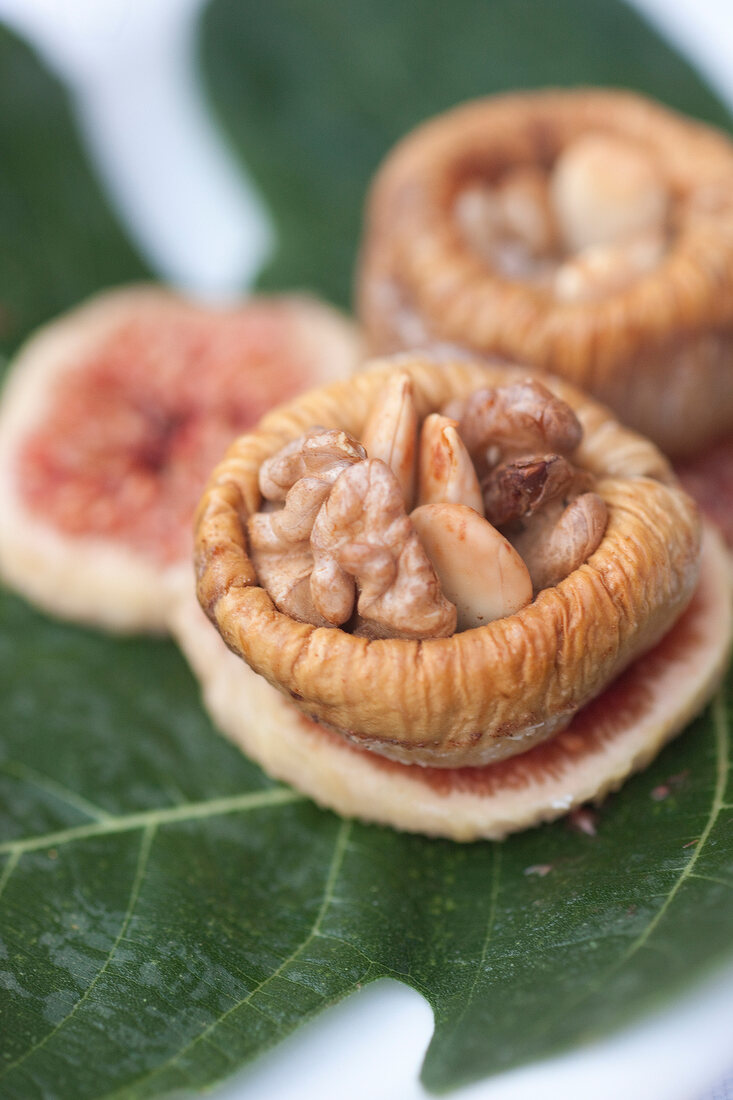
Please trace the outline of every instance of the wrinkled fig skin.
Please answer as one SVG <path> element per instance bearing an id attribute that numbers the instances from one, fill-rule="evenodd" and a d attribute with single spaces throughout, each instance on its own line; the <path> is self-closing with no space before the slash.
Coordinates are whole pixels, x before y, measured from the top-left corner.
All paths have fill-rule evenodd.
<path id="1" fill-rule="evenodd" d="M 307 395 L 268 414 L 255 431 L 240 438 L 214 473 L 198 511 L 196 553 L 199 600 L 229 646 L 304 711 L 365 748 L 405 761 L 447 767 L 478 765 L 521 752 L 552 735 L 638 656 L 656 643 L 668 630 L 691 598 L 699 572 L 700 526 L 696 508 L 673 480 L 668 464 L 651 444 L 616 424 L 608 412 L 558 380 L 546 380 L 553 394 L 569 403 L 586 431 L 572 461 L 595 476 L 597 493 L 609 512 L 605 534 L 589 561 L 519 611 L 481 627 L 442 638 L 370 640 L 345 630 L 320 629 L 280 613 L 255 577 L 242 526 L 259 506 L 258 472 L 264 461 L 316 423 L 359 437 L 368 411 L 387 379 L 387 364 Z M 422 418 L 481 389 L 512 385 L 526 377 L 517 367 L 402 356 L 398 368 L 411 376 L 418 415 Z M 540 453 L 562 453 L 545 446 Z M 353 569 L 354 557 L 343 559 Z"/>
<path id="2" fill-rule="evenodd" d="M 599 546 L 604 534 L 608 519 L 608 510 L 603 500 L 595 492 L 588 492 L 577 497 L 566 506 L 556 500 L 537 513 L 521 532 L 510 536 L 510 540 L 523 559 L 529 571 L 535 593 L 558 584 L 572 572 L 589 559 Z"/>
<path id="3" fill-rule="evenodd" d="M 394 473 L 401 487 L 405 507 L 409 510 L 412 506 L 415 490 L 415 478 L 418 418 L 413 399 L 412 384 L 408 375 L 397 373 L 391 376 L 384 390 L 378 395 L 365 425 L 361 438 L 367 457 L 382 460 Z"/>
<path id="4" fill-rule="evenodd" d="M 172 629 L 199 681 L 205 706 L 218 728 L 272 777 L 289 783 L 322 806 L 346 816 L 463 842 L 481 839 L 499 840 L 518 830 L 560 817 L 571 810 L 617 789 L 630 773 L 647 766 L 663 745 L 686 726 L 710 697 L 726 668 L 733 604 L 719 597 L 728 585 L 729 564 L 723 544 L 707 529 L 700 585 L 688 610 L 660 646 L 634 664 L 618 691 L 579 714 L 568 730 L 534 752 L 515 757 L 496 767 L 471 770 L 389 766 L 373 752 L 353 752 L 346 740 L 309 721 L 286 694 L 280 693 L 227 649 L 192 601 L 188 585 L 173 609 Z"/>
<path id="5" fill-rule="evenodd" d="M 311 540 L 314 557 L 311 591 L 316 612 L 335 624 L 346 621 L 352 613 L 355 595 L 358 590 L 357 610 L 365 632 L 372 638 L 424 638 L 449 636 L 456 628 L 456 608 L 444 598 L 437 577 L 405 511 L 401 488 L 393 472 L 380 459 L 371 459 L 353 466 L 338 478 L 314 525 Z"/>
<path id="6" fill-rule="evenodd" d="M 491 448 L 497 448 L 503 457 L 542 453 L 549 451 L 564 455 L 572 453 L 578 446 L 582 437 L 582 428 L 573 410 L 563 401 L 554 396 L 543 384 L 534 380 L 525 380 L 513 385 L 492 389 L 483 389 L 471 396 L 466 405 L 459 426 L 460 435 L 474 460 Z"/>

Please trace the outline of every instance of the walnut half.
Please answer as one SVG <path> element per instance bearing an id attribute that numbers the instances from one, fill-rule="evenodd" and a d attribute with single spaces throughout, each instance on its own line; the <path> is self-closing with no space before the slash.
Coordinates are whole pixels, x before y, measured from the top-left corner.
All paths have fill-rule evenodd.
<path id="1" fill-rule="evenodd" d="M 350 620 L 357 604 L 357 632 L 373 637 L 432 637 L 452 634 L 456 625 L 456 608 L 443 597 L 437 578 L 405 511 L 403 490 L 394 472 L 380 459 L 366 460 L 365 448 L 344 432 L 314 428 L 278 452 L 261 467 L 259 481 L 262 494 L 273 503 L 285 499 L 281 510 L 256 512 L 248 521 L 249 544 L 257 576 L 279 609 L 300 621 L 319 626 L 340 626 Z M 393 407 L 394 387 L 388 388 L 389 408 Z"/>
<path id="2" fill-rule="evenodd" d="M 259 475 L 259 488 L 266 500 L 273 502 L 285 501 L 281 510 L 255 513 L 249 520 L 248 527 L 250 549 L 256 573 L 278 608 L 298 620 L 324 626 L 314 606 L 310 591 L 310 578 L 313 562 L 310 538 L 315 519 L 333 484 L 344 469 L 364 458 L 364 449 L 345 432 L 315 428 L 290 443 L 262 465 Z"/>
<path id="3" fill-rule="evenodd" d="M 438 579 L 410 519 L 405 512 L 400 485 L 394 473 L 380 459 L 370 459 L 355 465 L 339 477 L 316 519 L 311 539 L 314 557 L 311 591 L 316 609 L 330 621 L 343 622 L 350 617 L 355 593 L 358 589 L 358 632 L 373 637 L 404 637 L 421 638 L 450 636 L 456 629 L 456 608 L 443 595 Z"/>

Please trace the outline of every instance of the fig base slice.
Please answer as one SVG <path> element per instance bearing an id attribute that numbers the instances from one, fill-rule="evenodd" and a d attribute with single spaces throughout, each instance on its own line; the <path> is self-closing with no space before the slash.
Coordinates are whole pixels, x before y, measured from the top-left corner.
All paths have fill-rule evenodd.
<path id="1" fill-rule="evenodd" d="M 136 286 L 103 293 L 38 331 L 20 352 L 9 371 L 0 407 L 0 576 L 38 606 L 54 614 L 118 632 L 166 630 L 169 593 L 180 568 L 190 574 L 193 511 L 211 468 L 235 436 L 253 424 L 271 405 L 315 384 L 348 376 L 359 363 L 360 350 L 354 327 L 333 309 L 307 297 L 254 298 L 225 309 L 194 304 L 156 286 Z"/>
<path id="2" fill-rule="evenodd" d="M 272 776 L 292 784 L 320 804 L 341 814 L 410 831 L 462 841 L 503 838 L 510 833 L 558 818 L 589 800 L 598 801 L 621 785 L 630 774 L 646 766 L 668 740 L 680 732 L 710 698 L 725 670 L 733 624 L 728 557 L 719 536 L 708 527 L 704 534 L 701 578 L 692 602 L 665 638 L 624 672 L 605 692 L 580 711 L 562 733 L 522 754 L 487 766 L 449 769 L 400 764 L 350 745 L 335 733 L 306 718 L 276 690 L 228 650 L 199 607 L 188 582 L 182 585 L 172 610 L 170 627 L 201 684 L 205 704 L 216 726 Z"/>
<path id="3" fill-rule="evenodd" d="M 706 448 L 695 456 L 675 462 L 675 471 L 683 486 L 697 502 L 705 516 L 719 527 L 730 551 L 733 555 L 733 434 Z"/>

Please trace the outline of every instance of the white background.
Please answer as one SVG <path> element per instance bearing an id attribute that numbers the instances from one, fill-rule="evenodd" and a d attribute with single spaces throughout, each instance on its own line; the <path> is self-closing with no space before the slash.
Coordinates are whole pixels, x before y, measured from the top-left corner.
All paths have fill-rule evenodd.
<path id="1" fill-rule="evenodd" d="M 162 278 L 201 296 L 220 299 L 232 296 L 255 275 L 272 244 L 273 232 L 263 203 L 242 177 L 200 99 L 192 63 L 195 22 L 200 0 L 0 0 L 0 15 L 31 40 L 72 90 L 81 126 L 98 169 L 138 246 Z M 453 1100 L 523 1100 L 527 1098 L 617 1100 L 713 1100 L 707 1090 L 733 1068 L 733 966 L 663 1012 L 600 1043 L 452 1094 Z M 379 982 L 327 1012 L 212 1094 L 213 1100 L 342 1100 L 422 1100 L 426 1095 L 418 1083 L 419 1066 L 432 1030 L 432 1013 L 417 993 L 393 982 Z M 733 0 L 636 0 L 636 4 L 706 75 L 733 108 Z M 733 1100 L 733 1078 L 715 1090 L 715 1100 Z"/>

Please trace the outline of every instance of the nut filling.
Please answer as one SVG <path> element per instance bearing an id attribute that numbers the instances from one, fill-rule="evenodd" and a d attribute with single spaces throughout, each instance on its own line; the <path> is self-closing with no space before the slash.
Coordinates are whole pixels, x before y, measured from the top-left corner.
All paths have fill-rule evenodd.
<path id="1" fill-rule="evenodd" d="M 508 170 L 497 182 L 474 181 L 463 187 L 455 200 L 454 215 L 467 243 L 504 277 L 529 281 L 548 290 L 558 300 L 568 302 L 589 301 L 623 289 L 661 263 L 671 236 L 671 195 L 662 171 L 648 148 L 622 137 L 590 132 L 572 141 L 548 170 L 537 167 Z"/>
<path id="2" fill-rule="evenodd" d="M 573 464 L 571 456 L 582 440 L 583 430 L 572 408 L 534 379 L 479 391 L 447 408 L 456 418 L 430 413 L 420 428 L 410 375 L 396 371 L 373 401 L 360 442 L 344 432 L 314 427 L 261 464 L 258 487 L 267 506 L 247 521 L 251 556 L 259 580 L 281 612 L 316 626 L 341 627 L 371 639 L 442 637 L 516 613 L 541 589 L 556 584 L 587 560 L 599 546 L 607 523 L 606 504 L 593 490 L 594 475 Z"/>

